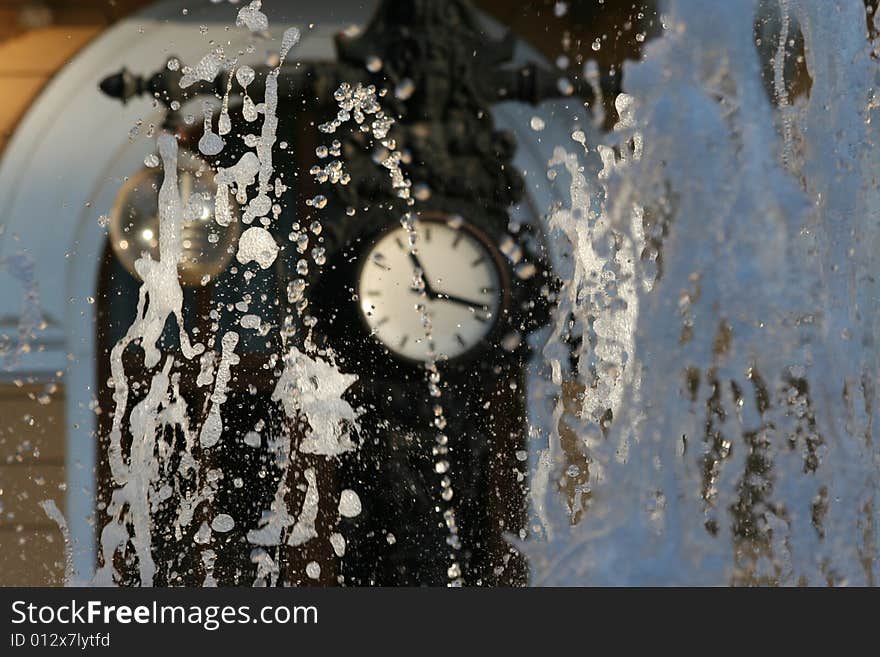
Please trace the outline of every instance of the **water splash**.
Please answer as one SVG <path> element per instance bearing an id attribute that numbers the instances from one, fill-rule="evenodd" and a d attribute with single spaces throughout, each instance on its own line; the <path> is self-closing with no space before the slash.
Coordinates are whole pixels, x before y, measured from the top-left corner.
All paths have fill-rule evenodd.
<path id="1" fill-rule="evenodd" d="M 227 386 L 229 382 L 232 367 L 240 362 L 240 358 L 234 353 L 239 340 L 239 335 L 231 331 L 224 334 L 222 341 L 222 348 L 220 360 L 214 380 L 214 389 L 210 397 L 210 407 L 206 418 L 202 426 L 199 436 L 199 442 L 203 448 L 213 447 L 219 440 L 223 431 L 221 408 L 226 399 Z"/>
<path id="2" fill-rule="evenodd" d="M 261 0 L 254 0 L 249 4 L 243 7 L 239 10 L 236 22 L 237 27 L 245 27 L 255 33 L 259 33 L 267 31 L 269 27 L 269 21 L 267 15 L 261 11 L 262 5 Z"/>
<path id="3" fill-rule="evenodd" d="M 343 124 L 352 123 L 356 129 L 368 134 L 382 147 L 378 162 L 387 171 L 393 193 L 407 205 L 400 219 L 400 224 L 407 233 L 409 248 L 415 264 L 418 261 L 418 235 L 415 215 L 411 209 L 414 205 L 413 186 L 402 166 L 404 155 L 397 147 L 396 141 L 388 135 L 395 121 L 384 112 L 379 99 L 385 92 L 379 91 L 372 85 L 342 83 L 333 94 L 340 110 L 331 121 L 319 125 L 319 130 L 326 134 L 334 134 Z M 424 338 L 429 347 L 425 364 L 426 384 L 433 403 L 433 417 L 430 427 L 435 433 L 435 444 L 431 454 L 436 457 L 435 470 L 439 480 L 437 486 L 440 502 L 437 507 L 449 534 L 446 542 L 450 546 L 448 577 L 451 585 L 458 586 L 464 583 L 456 554 L 461 548 L 453 498 L 454 490 L 449 472 L 450 464 L 448 437 L 445 433 L 447 421 L 442 401 L 442 381 L 438 366 L 439 356 L 433 347 L 432 324 L 426 305 L 428 287 L 424 272 L 418 264 L 413 265 L 413 287 L 420 295 L 420 301 L 415 307 L 424 331 Z M 333 160 L 322 166 L 318 163 L 310 171 L 319 184 L 330 183 L 348 184 L 349 178 L 340 160 Z M 315 153 L 321 161 L 331 155 L 339 157 L 341 144 L 335 140 L 330 146 L 320 145 Z M 311 200 L 311 205 L 320 208 L 326 204 L 326 197 L 320 195 Z"/>
<path id="4" fill-rule="evenodd" d="M 589 503 L 579 522 L 546 512 L 548 543 L 532 552 L 535 582 L 552 584 L 756 584 L 874 584 L 878 559 L 877 504 L 880 455 L 876 439 L 878 358 L 875 345 L 880 316 L 872 256 L 878 240 L 877 139 L 872 102 L 878 82 L 865 34 L 865 8 L 859 0 L 840 1 L 832 13 L 824 1 L 796 0 L 781 3 L 778 44 L 796 27 L 802 31 L 811 86 L 805 95 L 791 99 L 778 61 L 770 95 L 763 85 L 753 27 L 766 5 L 750 0 L 721 3 L 669 0 L 665 35 L 647 46 L 643 61 L 626 66 L 624 100 L 630 109 L 604 154 L 604 190 L 573 196 L 573 207 L 555 216 L 569 236 L 599 224 L 638 243 L 645 236 L 630 289 L 612 290 L 611 301 L 593 318 L 594 293 L 561 304 L 583 326 L 613 321 L 618 309 L 636 306 L 625 366 L 624 389 L 601 383 L 602 368 L 592 360 L 585 407 L 567 417 L 554 413 L 547 431 L 557 434 L 544 470 L 561 468 L 558 428 L 563 420 L 573 423 L 589 461 Z M 597 441 L 592 410 L 614 407 L 607 437 Z M 552 364 L 567 345 L 558 330 L 544 352 Z M 617 248 L 598 253 L 599 271 L 611 269 Z M 588 272 L 598 261 L 588 249 L 575 265 Z M 545 494 L 554 499 L 558 493 L 548 483 Z"/>
<path id="5" fill-rule="evenodd" d="M 210 101 L 205 101 L 203 104 L 204 123 L 203 134 L 199 141 L 198 146 L 199 151 L 204 155 L 213 156 L 219 154 L 222 150 L 225 144 L 223 139 L 217 134 L 213 132 L 213 117 L 214 109 Z"/>
<path id="6" fill-rule="evenodd" d="M 314 358 L 292 347 L 286 357 L 284 370 L 276 385 L 271 399 L 281 402 L 289 418 L 304 417 L 310 429 L 298 448 L 303 453 L 321 455 L 327 457 L 337 456 L 355 448 L 350 433 L 359 431 L 358 414 L 344 398 L 344 394 L 357 379 L 356 375 L 341 373 L 332 361 Z"/>
<path id="7" fill-rule="evenodd" d="M 0 361 L 3 370 L 12 370 L 17 367 L 23 355 L 30 353 L 32 344 L 37 340 L 39 332 L 48 326 L 43 317 L 39 301 L 39 283 L 36 279 L 33 260 L 28 253 L 16 253 L 0 257 L 0 272 L 6 272 L 21 285 L 23 293 L 22 305 L 18 314 L 17 333 L 15 337 L 0 332 Z"/>
<path id="8" fill-rule="evenodd" d="M 176 274 L 181 255 L 181 225 L 185 217 L 177 182 L 177 144 L 173 136 L 163 133 L 158 139 L 165 175 L 159 197 L 159 261 L 144 255 L 135 265 L 143 280 L 136 320 L 110 354 L 115 403 L 109 457 L 115 489 L 106 511 L 110 519 L 102 531 L 102 565 L 94 581 L 105 585 L 126 579 L 117 570 L 117 562 L 136 563 L 141 585 L 152 585 L 156 573 L 153 514 L 172 494 L 180 496 L 172 533 L 179 542 L 197 517 L 204 518 L 193 536 L 205 573 L 204 585 L 215 585 L 214 568 L 220 555 L 218 537 L 238 529 L 242 520 L 213 508 L 224 474 L 212 458 L 221 445 L 227 389 L 241 358 L 236 353 L 240 333 L 228 330 L 223 336 L 219 360 L 201 344 L 191 345 L 181 316 L 182 293 Z M 241 265 L 256 262 L 263 270 L 273 265 L 280 249 L 269 229 L 279 213 L 269 194 L 275 194 L 279 203 L 286 188 L 274 175 L 273 156 L 278 125 L 278 77 L 286 55 L 299 43 L 300 31 L 293 27 L 284 33 L 278 65 L 265 74 L 265 98 L 256 106 L 246 93 L 256 74 L 251 67 L 231 64 L 218 132 L 227 132 L 228 98 L 233 78 L 243 87 L 245 120 L 254 120 L 259 113 L 263 118 L 261 133 L 244 139 L 251 148 L 232 166 L 216 169 L 215 219 L 221 226 L 236 221 L 229 195 L 244 209 L 242 221 L 251 225 L 239 238 L 236 258 Z M 358 413 L 341 397 L 357 378 L 338 371 L 331 352 L 304 353 L 287 344 L 293 330 L 282 332 L 285 364 L 272 397 L 291 420 L 302 426 L 303 438 L 296 451 L 329 459 L 354 448 L 350 433 L 358 430 Z M 258 585 L 271 585 L 280 575 L 279 545 L 302 546 L 317 537 L 316 523 L 320 498 L 315 468 L 305 468 L 306 493 L 298 514 L 289 508 L 288 474 L 295 457 L 290 436 L 264 436 L 280 473 L 274 499 L 254 528 L 245 528 Z M 175 357 L 162 354 L 158 340 L 172 315 L 178 325 L 182 355 L 188 361 L 201 354 L 197 386 L 213 386 L 200 427 L 190 425 L 188 408 L 179 393 Z M 147 395 L 127 414 L 129 387 L 123 363 L 123 353 L 134 343 L 142 348 L 147 369 L 158 367 L 149 380 Z M 226 57 L 218 48 L 192 69 L 184 68 L 184 89 L 199 80 L 213 81 Z M 213 106 L 204 104 L 205 128 L 199 149 L 210 156 L 219 153 L 223 140 L 212 129 Z M 259 2 L 253 2 L 238 15 L 249 28 L 263 28 Z M 238 322 L 243 331 L 261 331 L 264 324 L 260 315 L 246 314 Z M 340 497 L 340 513 L 352 517 L 356 492 L 347 489 Z M 261 447 L 263 421 L 243 439 L 246 445 Z M 168 445 L 162 438 L 168 428 L 183 435 L 183 444 Z M 335 533 L 330 539 L 335 554 L 344 555 L 345 539 Z M 317 266 L 323 264 L 323 249 L 315 246 L 310 253 Z M 306 576 L 318 578 L 322 566 L 310 561 Z M 134 437 L 131 446 L 124 449 L 122 435 L 125 426 Z M 347 176 L 334 176 L 333 182 L 348 183 Z M 311 233 L 320 234 L 320 226 L 311 226 Z M 214 337 L 207 335 L 207 345 L 212 348 Z"/>
<path id="9" fill-rule="evenodd" d="M 39 503 L 48 518 L 56 523 L 62 535 L 64 546 L 65 570 L 63 584 L 65 586 L 73 586 L 76 577 L 76 573 L 74 569 L 73 554 L 73 546 L 67 521 L 54 500 L 48 499 Z"/>
<path id="10" fill-rule="evenodd" d="M 200 81 L 209 82 L 213 82 L 216 77 L 219 73 L 226 59 L 225 53 L 222 47 L 218 46 L 210 52 L 206 54 L 194 68 L 185 67 L 181 70 L 183 74 L 180 81 L 180 88 L 185 89 Z"/>

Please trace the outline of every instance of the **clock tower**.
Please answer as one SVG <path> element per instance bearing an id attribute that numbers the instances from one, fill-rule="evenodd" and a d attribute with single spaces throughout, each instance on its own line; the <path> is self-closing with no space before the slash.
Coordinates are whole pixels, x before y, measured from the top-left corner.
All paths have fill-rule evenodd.
<path id="1" fill-rule="evenodd" d="M 390 135 L 406 158 L 403 167 L 412 184 L 414 204 L 410 209 L 395 196 L 385 171 L 374 162 L 376 145 L 360 132 L 341 144 L 352 183 L 336 189 L 335 207 L 357 209 L 325 223 L 337 247 L 311 287 L 314 292 L 310 306 L 343 368 L 360 374 L 353 395 L 365 410 L 359 451 L 344 458 L 341 476 L 346 485 L 362 491 L 363 510 L 357 517 L 342 520 L 349 547 L 341 570 L 346 583 L 396 585 L 446 584 L 450 552 L 466 584 L 516 584 L 525 582 L 525 563 L 506 538 L 525 530 L 525 463 L 516 458 L 525 451 L 524 369 L 529 358 L 526 336 L 546 320 L 553 291 L 539 233 L 533 225 L 513 225 L 508 210 L 523 197 L 524 183 L 512 162 L 516 146 L 513 136 L 494 127 L 490 107 L 505 98 L 533 101 L 558 94 L 555 78 L 534 66 L 512 70 L 514 39 L 491 40 L 466 2 L 458 0 L 416 2 L 384 1 L 363 34 L 337 38 L 340 64 L 356 71 L 373 71 L 364 82 L 390 91 L 381 101 L 385 112 L 397 120 Z M 426 384 L 426 368 L 436 358 L 445 422 L 439 444 L 435 401 Z M 458 540 L 450 539 L 444 493 L 450 494 Z M 415 237 L 399 221 L 409 209 L 415 218 Z M 422 309 L 432 327 L 427 335 L 417 305 Z"/>
<path id="2" fill-rule="evenodd" d="M 512 66 L 515 38 L 491 39 L 466 0 L 384 0 L 363 32 L 336 36 L 337 62 L 296 62 L 278 73 L 279 138 L 296 147 L 278 152 L 277 164 L 298 201 L 285 208 L 278 219 L 276 242 L 317 218 L 317 184 L 306 175 L 319 145 L 316 126 L 337 115 L 333 92 L 343 83 L 375 86 L 385 115 L 395 120 L 390 133 L 415 203 L 407 206 L 394 191 L 381 162 L 383 146 L 364 131 L 333 135 L 350 183 L 319 189 L 328 199 L 320 214 L 323 265 L 298 274 L 296 249 L 282 250 L 274 268 L 262 272 L 260 300 L 271 306 L 267 337 L 241 358 L 231 383 L 244 386 L 239 395 L 253 412 L 234 416 L 224 431 L 244 435 L 253 422 L 268 416 L 282 430 L 286 423 L 271 395 L 277 376 L 270 351 L 284 337 L 303 348 L 331 349 L 339 369 L 358 376 L 345 397 L 360 412 L 357 450 L 317 462 L 297 453 L 289 470 L 314 468 L 319 489 L 357 490 L 361 513 L 338 520 L 347 544 L 339 569 L 322 568 L 319 583 L 341 582 L 347 585 L 443 585 L 452 579 L 478 585 L 526 583 L 525 563 L 509 539 L 523 534 L 526 514 L 525 370 L 529 357 L 527 336 L 547 321 L 554 288 L 538 226 L 511 220 L 510 209 L 524 197 L 524 181 L 512 162 L 516 147 L 514 136 L 494 126 L 491 105 L 508 99 L 536 103 L 562 94 L 557 75 L 536 65 Z M 226 535 L 235 549 L 218 557 L 214 572 L 220 583 L 239 582 L 250 567 L 250 548 L 242 532 L 271 504 L 274 480 L 258 478 L 259 464 L 232 448 L 215 458 L 242 483 L 226 497 L 244 521 Z M 164 69 L 145 79 L 124 70 L 101 83 L 106 94 L 124 99 L 148 93 L 169 107 L 164 128 L 175 131 L 183 126 L 180 107 L 201 95 L 224 97 L 227 75 L 180 89 L 180 72 Z M 306 583 L 303 558 L 335 564 L 331 555 L 304 555 L 289 546 L 279 558 L 279 582 Z M 206 307 L 224 301 L 224 281 L 242 273 L 229 268 L 211 289 L 200 288 Z M 296 277 L 306 278 L 306 303 L 288 300 L 287 285 Z M 316 530 L 327 533 L 336 519 L 336 509 L 318 509 Z M 268 71 L 258 69 L 247 91 L 259 98 Z M 312 331 L 286 331 L 306 318 L 313 315 Z M 167 546 L 170 564 L 190 537 Z M 431 393 L 428 378 L 439 388 L 442 403 Z M 198 565 L 177 567 L 196 576 Z M 400 223 L 410 212 L 412 232 Z"/>

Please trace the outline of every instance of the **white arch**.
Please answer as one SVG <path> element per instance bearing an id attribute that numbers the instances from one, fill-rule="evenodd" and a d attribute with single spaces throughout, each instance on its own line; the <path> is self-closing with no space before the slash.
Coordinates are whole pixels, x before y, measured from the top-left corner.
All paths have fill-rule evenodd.
<path id="1" fill-rule="evenodd" d="M 0 239 L 0 256 L 22 250 L 33 257 L 40 288 L 40 306 L 50 325 L 31 354 L 26 354 L 11 377 L 25 373 L 48 379 L 63 370 L 66 393 L 67 515 L 74 547 L 74 566 L 81 582 L 91 579 L 94 553 L 94 436 L 96 420 L 92 405 L 95 395 L 95 308 L 85 300 L 95 293 L 105 234 L 97 219 L 109 210 L 124 176 L 138 170 L 153 145 L 144 135 L 150 123 L 160 124 L 162 114 L 149 99 L 137 99 L 124 106 L 99 94 L 98 81 L 124 65 L 136 73 L 151 73 L 172 53 L 191 63 L 209 51 L 208 39 L 218 37 L 242 47 L 249 36 L 233 27 L 237 9 L 234 5 L 206 3 L 184 15 L 183 8 L 195 4 L 190 0 L 166 0 L 107 30 L 75 57 L 48 85 L 21 121 L 0 162 L 0 205 L 6 232 Z M 553 144 L 567 143 L 576 112 L 560 111 L 557 103 L 537 110 L 507 102 L 496 109 L 498 125 L 513 130 L 520 144 L 515 163 L 525 172 L 531 206 L 541 213 L 554 202 L 568 203 L 568 189 L 543 175 Z M 295 54 L 298 59 L 334 59 L 332 36 L 351 24 L 363 24 L 375 7 L 376 1 L 336 0 L 332 2 L 292 0 L 273 3 L 273 10 L 287 15 L 272 24 L 278 36 L 287 25 L 299 25 L 304 37 Z M 0 316 L 17 314 L 21 301 L 20 287 L 0 271 Z M 547 124 L 539 142 L 527 124 L 534 114 L 540 114 Z M 540 55 L 520 43 L 516 59 L 538 59 Z M 129 140 L 129 131 L 140 120 L 143 126 L 137 139 Z M 267 50 L 255 52 L 256 62 L 266 52 L 277 51 L 278 44 L 267 43 Z M 208 34 L 200 35 L 198 25 L 208 25 Z M 498 25 L 489 24 L 490 31 L 499 34 Z M 530 214 L 526 204 L 516 212 Z"/>

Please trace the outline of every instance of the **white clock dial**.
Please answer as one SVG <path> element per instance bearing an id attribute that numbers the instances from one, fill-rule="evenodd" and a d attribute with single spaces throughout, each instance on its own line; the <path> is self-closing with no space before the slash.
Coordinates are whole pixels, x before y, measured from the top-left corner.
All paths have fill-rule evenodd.
<path id="1" fill-rule="evenodd" d="M 374 336 L 391 351 L 407 358 L 426 361 L 432 346 L 437 357 L 453 358 L 461 355 L 481 342 L 492 329 L 501 305 L 501 280 L 496 262 L 486 245 L 466 228 L 437 221 L 420 221 L 416 223 L 417 253 L 413 258 L 409 244 L 409 234 L 402 226 L 387 232 L 370 248 L 363 262 L 357 287 L 361 310 Z M 415 306 L 423 302 L 431 324 L 432 345 L 428 342 L 420 313 Z M 414 285 L 417 265 L 422 269 L 426 286 L 426 298 L 421 297 Z"/>

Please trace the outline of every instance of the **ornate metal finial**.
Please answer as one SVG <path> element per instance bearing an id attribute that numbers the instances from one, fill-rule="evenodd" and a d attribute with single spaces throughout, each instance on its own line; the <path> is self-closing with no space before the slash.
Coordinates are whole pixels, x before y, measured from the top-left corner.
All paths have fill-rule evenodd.
<path id="1" fill-rule="evenodd" d="M 424 182 L 444 198 L 467 198 L 486 208 L 503 212 L 522 197 L 523 180 L 510 164 L 516 150 L 513 135 L 495 129 L 490 110 L 493 104 L 505 98 L 536 102 L 544 98 L 561 96 L 557 76 L 533 64 L 518 69 L 512 68 L 516 38 L 509 32 L 501 40 L 490 37 L 467 0 L 384 0 L 362 34 L 337 36 L 336 45 L 340 63 L 359 71 L 371 71 L 373 84 L 390 92 L 382 101 L 389 114 L 399 118 L 398 138 L 413 155 L 407 171 L 415 183 Z"/>
<path id="2" fill-rule="evenodd" d="M 180 84 L 182 73 L 178 70 L 169 68 L 168 62 L 177 61 L 176 57 L 171 57 L 164 67 L 149 77 L 133 74 L 124 67 L 118 72 L 106 77 L 99 83 L 99 87 L 104 94 L 110 97 L 119 99 L 124 103 L 135 97 L 143 95 L 150 95 L 157 99 L 169 108 L 176 102 L 182 104 L 191 98 L 199 95 L 216 93 L 223 90 L 219 86 L 222 75 L 213 83 L 199 81 L 185 90 L 181 89 Z"/>
<path id="3" fill-rule="evenodd" d="M 117 73 L 106 77 L 100 82 L 99 87 L 104 94 L 110 97 L 121 100 L 125 104 L 131 98 L 143 93 L 143 77 L 134 75 L 124 67 Z"/>

